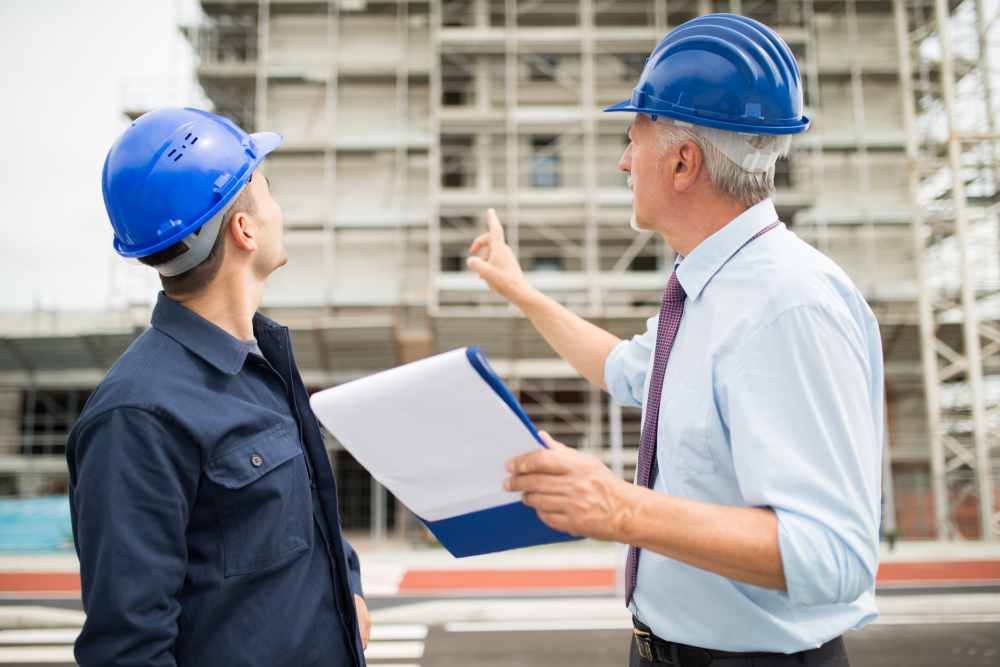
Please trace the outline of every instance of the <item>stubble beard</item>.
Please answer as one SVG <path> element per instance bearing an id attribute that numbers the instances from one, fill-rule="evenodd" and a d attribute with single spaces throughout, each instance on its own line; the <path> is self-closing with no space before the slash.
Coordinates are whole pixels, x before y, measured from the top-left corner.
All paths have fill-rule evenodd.
<path id="1" fill-rule="evenodd" d="M 630 221 L 631 229 L 640 233 L 645 231 L 638 224 L 635 209 L 635 199 L 632 176 L 630 174 L 627 179 L 627 183 L 628 187 L 632 193 L 632 213 Z"/>

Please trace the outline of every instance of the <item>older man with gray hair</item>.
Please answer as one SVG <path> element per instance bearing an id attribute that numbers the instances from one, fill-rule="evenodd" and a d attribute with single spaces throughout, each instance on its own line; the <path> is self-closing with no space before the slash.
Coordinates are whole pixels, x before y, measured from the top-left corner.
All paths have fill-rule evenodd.
<path id="1" fill-rule="evenodd" d="M 659 233 L 678 256 L 657 316 L 648 320 L 647 331 L 626 342 L 580 318 L 528 284 L 492 210 L 488 214 L 490 231 L 474 241 L 468 263 L 496 293 L 518 306 L 559 354 L 620 404 L 644 408 L 635 485 L 619 480 L 596 458 L 565 447 L 544 435 L 551 449 L 511 460 L 506 488 L 520 492 L 547 525 L 573 534 L 627 543 L 626 602 L 635 619 L 630 665 L 848 665 L 842 635 L 875 619 L 874 583 L 878 562 L 883 376 L 880 333 L 873 313 L 844 272 L 780 223 L 773 204 L 775 161 L 789 152 L 790 135 L 805 130 L 799 70 L 787 45 L 768 27 L 736 15 L 711 15 L 692 20 L 672 32 L 654 49 L 631 99 L 608 110 L 636 113 L 619 169 L 629 174 L 636 229 Z"/>

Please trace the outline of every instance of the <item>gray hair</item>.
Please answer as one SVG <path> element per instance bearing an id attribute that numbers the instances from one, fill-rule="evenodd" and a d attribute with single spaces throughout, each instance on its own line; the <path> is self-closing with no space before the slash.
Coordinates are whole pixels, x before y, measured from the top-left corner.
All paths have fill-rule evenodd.
<path id="1" fill-rule="evenodd" d="M 660 148 L 664 153 L 686 141 L 693 141 L 701 150 L 710 181 L 717 192 L 733 205 L 748 208 L 766 199 L 773 197 L 775 193 L 774 179 L 775 165 L 763 172 L 749 172 L 725 155 L 696 130 L 657 122 L 653 122 L 658 134 Z M 792 139 L 791 135 L 739 135 L 755 148 L 776 152 L 780 158 L 788 155 Z"/>

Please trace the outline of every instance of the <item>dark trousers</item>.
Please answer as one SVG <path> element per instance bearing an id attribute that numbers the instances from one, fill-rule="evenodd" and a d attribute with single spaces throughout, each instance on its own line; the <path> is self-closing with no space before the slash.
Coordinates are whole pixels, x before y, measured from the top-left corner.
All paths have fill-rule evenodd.
<path id="1" fill-rule="evenodd" d="M 780 654 L 764 657 L 714 659 L 709 667 L 789 667 L 801 665 L 807 665 L 817 667 L 849 667 L 848 659 L 842 637 L 838 637 L 817 648 L 791 654 Z M 629 667 L 662 667 L 665 663 L 654 663 L 642 657 L 639 652 L 634 635 L 631 641 Z M 676 667 L 687 667 L 683 663 Z"/>

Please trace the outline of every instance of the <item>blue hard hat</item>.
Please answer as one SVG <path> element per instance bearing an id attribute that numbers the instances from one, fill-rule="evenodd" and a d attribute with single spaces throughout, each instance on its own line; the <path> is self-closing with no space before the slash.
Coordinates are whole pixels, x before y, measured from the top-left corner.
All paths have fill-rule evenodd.
<path id="1" fill-rule="evenodd" d="M 733 14 L 712 14 L 690 20 L 669 33 L 656 47 L 649 58 L 630 99 L 604 110 L 634 112 L 666 117 L 692 124 L 741 133 L 777 135 L 800 133 L 809 127 L 809 119 L 802 115 L 803 103 L 801 76 L 792 51 L 775 32 L 755 20 Z"/>
<path id="2" fill-rule="evenodd" d="M 282 135 L 275 133 L 248 134 L 227 118 L 195 109 L 166 108 L 150 112 L 140 117 L 113 143 L 105 162 L 102 178 L 104 202 L 115 233 L 114 248 L 123 257 L 134 258 L 147 256 L 169 247 L 195 232 L 222 210 L 241 190 L 265 156 L 282 142 Z"/>

